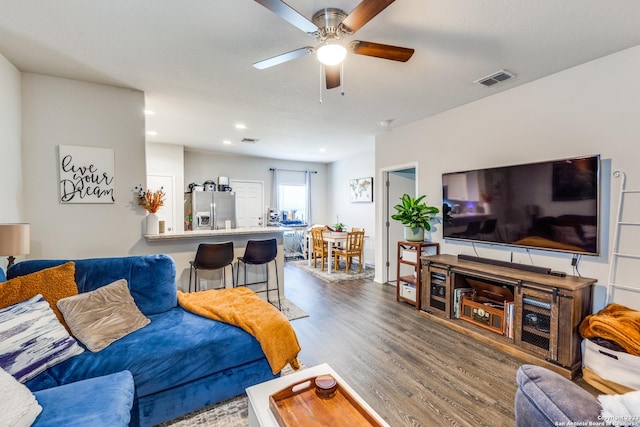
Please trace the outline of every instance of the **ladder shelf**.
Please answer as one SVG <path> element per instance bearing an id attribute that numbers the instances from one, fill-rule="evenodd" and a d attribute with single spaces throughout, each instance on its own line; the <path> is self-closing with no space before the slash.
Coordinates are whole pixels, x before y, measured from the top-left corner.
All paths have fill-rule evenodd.
<path id="1" fill-rule="evenodd" d="M 621 250 L 621 235 L 623 230 L 640 227 L 640 221 L 634 221 L 624 220 L 625 212 L 625 207 L 628 211 L 631 200 L 634 196 L 638 198 L 636 202 L 640 201 L 640 190 L 632 190 L 626 189 L 626 174 L 622 171 L 613 171 L 612 176 L 621 180 L 613 239 L 610 257 L 609 272 L 605 305 L 615 302 L 616 298 L 615 291 L 618 290 L 636 293 L 640 296 L 640 280 L 633 284 L 619 282 L 620 266 L 621 259 L 634 260 L 640 260 L 640 250 Z M 637 267 L 640 268 L 640 262 Z"/>

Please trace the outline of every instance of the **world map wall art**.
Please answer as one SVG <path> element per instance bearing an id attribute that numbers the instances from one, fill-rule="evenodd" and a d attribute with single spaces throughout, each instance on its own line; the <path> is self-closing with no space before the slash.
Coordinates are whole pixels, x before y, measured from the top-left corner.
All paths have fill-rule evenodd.
<path id="1" fill-rule="evenodd" d="M 362 178 L 350 180 L 350 202 L 373 202 L 373 177 L 365 177 L 367 178 Z"/>

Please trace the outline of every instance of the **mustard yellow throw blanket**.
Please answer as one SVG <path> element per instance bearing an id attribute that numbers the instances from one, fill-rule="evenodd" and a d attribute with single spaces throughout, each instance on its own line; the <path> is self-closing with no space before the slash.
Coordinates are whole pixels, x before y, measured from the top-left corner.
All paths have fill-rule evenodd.
<path id="1" fill-rule="evenodd" d="M 640 356 L 640 312 L 618 304 L 613 303 L 608 305 L 597 313 L 586 317 L 580 325 L 580 334 L 585 338 L 600 337 L 614 342 L 620 345 L 630 354 Z"/>
<path id="2" fill-rule="evenodd" d="M 300 348 L 296 335 L 288 320 L 281 312 L 268 302 L 263 300 L 253 291 L 245 287 L 217 290 L 209 290 L 191 293 L 185 293 L 178 291 L 178 301 L 180 306 L 186 310 L 202 316 L 233 325 L 238 326 L 255 337 L 260 344 L 274 375 L 278 373 L 289 363 L 294 370 L 299 368 L 297 358 Z"/>

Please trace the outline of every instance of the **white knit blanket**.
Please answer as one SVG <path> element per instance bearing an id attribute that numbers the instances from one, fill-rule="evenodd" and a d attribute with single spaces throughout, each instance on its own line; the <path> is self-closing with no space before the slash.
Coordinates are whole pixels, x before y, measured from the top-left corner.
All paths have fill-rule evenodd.
<path id="1" fill-rule="evenodd" d="M 634 391 L 628 393 L 616 395 L 602 395 L 597 398 L 602 406 L 601 419 L 609 425 L 616 426 L 640 426 L 640 391 Z"/>
<path id="2" fill-rule="evenodd" d="M 10 374 L 0 368 L 0 425 L 5 425 L 15 427 L 26 427 L 31 425 L 42 410 L 42 409 L 31 392 L 27 387 L 20 383 Z"/>

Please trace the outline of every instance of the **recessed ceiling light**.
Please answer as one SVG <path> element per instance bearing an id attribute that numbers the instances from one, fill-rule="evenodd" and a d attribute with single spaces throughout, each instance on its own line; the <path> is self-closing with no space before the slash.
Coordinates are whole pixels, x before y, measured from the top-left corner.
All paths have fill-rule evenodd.
<path id="1" fill-rule="evenodd" d="M 319 150 L 317 151 L 322 152 L 326 152 L 327 151 L 326 148 L 319 148 Z"/>
<path id="2" fill-rule="evenodd" d="M 146 109 L 144 109 L 144 114 L 147 115 L 154 115 L 155 113 L 154 111 Z"/>
<path id="3" fill-rule="evenodd" d="M 248 127 L 245 124 L 241 123 L 236 123 L 235 125 L 236 129 L 245 129 Z"/>
<path id="4" fill-rule="evenodd" d="M 222 140 L 223 144 L 227 145 L 231 145 L 233 143 L 229 140 L 223 140 L 223 142 Z"/>
<path id="5" fill-rule="evenodd" d="M 385 119 L 380 122 L 380 125 L 384 127 L 388 127 L 394 120 L 395 119 Z"/>
<path id="6" fill-rule="evenodd" d="M 146 134 L 150 136 L 156 136 L 157 134 L 157 132 L 155 131 L 147 131 Z"/>

